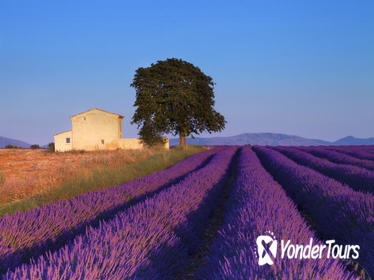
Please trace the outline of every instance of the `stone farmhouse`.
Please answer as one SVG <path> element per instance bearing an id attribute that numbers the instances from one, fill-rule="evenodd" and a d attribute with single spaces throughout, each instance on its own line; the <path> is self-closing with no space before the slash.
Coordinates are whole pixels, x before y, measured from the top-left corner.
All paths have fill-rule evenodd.
<path id="1" fill-rule="evenodd" d="M 67 131 L 54 135 L 55 145 L 55 150 L 59 152 L 74 150 L 83 150 L 90 151 L 103 149 L 103 150 L 126 149 L 140 149 L 144 147 L 139 138 L 122 138 L 122 124 L 123 116 L 96 108 L 94 108 L 87 111 L 71 116 L 72 124 L 72 130 Z M 167 149 L 169 149 L 169 138 L 163 138 L 163 146 Z"/>

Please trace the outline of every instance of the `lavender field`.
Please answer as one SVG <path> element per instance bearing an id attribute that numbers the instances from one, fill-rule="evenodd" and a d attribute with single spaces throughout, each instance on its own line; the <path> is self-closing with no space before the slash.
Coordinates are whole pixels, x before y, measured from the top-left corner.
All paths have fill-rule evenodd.
<path id="1" fill-rule="evenodd" d="M 0 279 L 218 279 L 374 279 L 374 146 L 324 146 L 302 147 L 226 146 L 213 148 L 196 154 L 167 169 L 112 188 L 87 193 L 69 200 L 55 202 L 23 212 L 18 212 L 0 217 Z"/>

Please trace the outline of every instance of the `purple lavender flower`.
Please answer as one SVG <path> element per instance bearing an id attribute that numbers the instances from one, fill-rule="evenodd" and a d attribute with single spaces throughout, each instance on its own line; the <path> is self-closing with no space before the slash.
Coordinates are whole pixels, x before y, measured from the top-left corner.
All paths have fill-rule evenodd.
<path id="1" fill-rule="evenodd" d="M 307 244 L 312 237 L 315 244 L 321 244 L 299 213 L 295 205 L 278 183 L 265 171 L 255 153 L 248 148 L 243 148 L 238 161 L 238 169 L 231 194 L 225 209 L 224 222 L 217 236 L 210 247 L 205 263 L 201 268 L 197 278 L 202 280 L 219 279 L 348 279 L 354 278 L 339 261 L 324 258 L 304 260 L 275 258 L 273 265 L 259 266 L 257 253 L 256 238 L 270 230 L 278 240 L 292 240 L 292 243 Z"/>
<path id="2" fill-rule="evenodd" d="M 178 178 L 198 168 L 214 154 L 218 152 L 222 148 L 218 148 L 198 153 L 165 170 L 140 178 L 119 186 L 102 190 L 87 193 L 69 200 L 54 202 L 42 207 L 30 210 L 26 212 L 17 212 L 11 215 L 6 215 L 0 219 L 0 272 L 24 262 L 27 262 L 33 256 L 38 256 L 46 250 L 50 250 L 55 249 L 63 245 L 66 241 L 71 240 L 74 236 L 84 232 L 87 225 L 97 226 L 100 219 L 109 218 L 115 213 L 127 206 L 129 202 L 147 194 L 156 191 L 172 181 L 177 182 Z"/>
<path id="3" fill-rule="evenodd" d="M 323 239 L 335 239 L 341 244 L 358 244 L 360 248 L 358 263 L 372 276 L 374 275 L 374 195 L 368 193 L 364 193 L 352 190 L 349 186 L 344 185 L 309 168 L 299 165 L 279 152 L 265 147 L 256 147 L 254 148 L 262 163 L 271 174 L 282 186 L 293 200 L 308 218 L 316 231 Z"/>
<path id="4" fill-rule="evenodd" d="M 59 250 L 40 257 L 31 264 L 24 264 L 3 276 L 3 279 L 169 279 L 188 257 L 188 251 L 195 246 L 194 241 L 199 240 L 198 236 L 215 204 L 215 200 L 212 196 L 217 196 L 223 186 L 228 170 L 231 159 L 237 148 L 228 148 L 215 154 L 210 162 L 204 167 L 191 173 L 180 182 L 141 202 L 115 215 L 111 221 L 101 222 L 98 228 L 87 227 L 86 233 L 78 236 Z"/>

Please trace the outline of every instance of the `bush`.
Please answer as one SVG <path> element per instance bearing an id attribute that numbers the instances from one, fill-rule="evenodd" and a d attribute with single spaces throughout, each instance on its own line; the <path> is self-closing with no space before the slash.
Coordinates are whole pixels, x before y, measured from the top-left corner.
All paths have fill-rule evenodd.
<path id="1" fill-rule="evenodd" d="M 16 145 L 11 145 L 9 144 L 4 147 L 7 149 L 15 149 L 22 148 Z"/>
<path id="2" fill-rule="evenodd" d="M 55 152 L 55 144 L 56 143 L 52 142 L 48 144 L 48 152 Z"/>
<path id="3" fill-rule="evenodd" d="M 32 149 L 38 149 L 41 147 L 37 144 L 34 144 L 29 147 Z"/>

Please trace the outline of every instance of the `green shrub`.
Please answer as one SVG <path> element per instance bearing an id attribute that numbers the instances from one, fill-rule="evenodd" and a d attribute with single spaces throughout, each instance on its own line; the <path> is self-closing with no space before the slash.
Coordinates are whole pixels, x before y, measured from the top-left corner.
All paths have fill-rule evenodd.
<path id="1" fill-rule="evenodd" d="M 29 147 L 32 149 L 40 149 L 40 146 L 38 144 L 34 144 Z"/>

